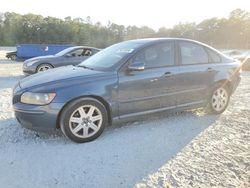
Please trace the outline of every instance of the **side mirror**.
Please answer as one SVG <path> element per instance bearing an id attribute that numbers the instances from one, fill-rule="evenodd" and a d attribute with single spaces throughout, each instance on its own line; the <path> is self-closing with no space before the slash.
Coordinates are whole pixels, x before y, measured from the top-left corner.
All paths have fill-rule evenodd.
<path id="1" fill-rule="evenodd" d="M 140 62 L 136 62 L 134 63 L 133 63 L 128 66 L 128 70 L 133 71 L 143 71 L 145 68 L 145 64 Z"/>
<path id="2" fill-rule="evenodd" d="M 73 56 L 70 54 L 67 54 L 64 56 L 68 58 L 71 57 Z"/>

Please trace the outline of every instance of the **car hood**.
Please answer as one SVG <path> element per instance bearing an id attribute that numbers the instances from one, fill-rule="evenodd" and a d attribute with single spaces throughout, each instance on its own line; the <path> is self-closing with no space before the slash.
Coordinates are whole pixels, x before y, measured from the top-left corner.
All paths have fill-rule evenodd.
<path id="1" fill-rule="evenodd" d="M 46 60 L 44 59 L 48 60 L 46 59 L 52 59 L 56 57 L 55 55 L 47 55 L 45 56 L 40 56 L 32 58 L 29 59 L 25 61 L 25 63 L 35 61 L 42 60 Z"/>
<path id="2" fill-rule="evenodd" d="M 66 66 L 58 68 L 47 70 L 47 71 L 39 73 L 29 76 L 25 78 L 20 81 L 20 87 L 23 89 L 39 86 L 49 85 L 49 84 L 64 83 L 67 81 L 71 81 L 75 79 L 77 79 L 85 81 L 91 77 L 93 77 L 97 78 L 97 76 L 101 76 L 107 74 L 106 72 L 92 70 L 80 67 L 70 66 Z"/>

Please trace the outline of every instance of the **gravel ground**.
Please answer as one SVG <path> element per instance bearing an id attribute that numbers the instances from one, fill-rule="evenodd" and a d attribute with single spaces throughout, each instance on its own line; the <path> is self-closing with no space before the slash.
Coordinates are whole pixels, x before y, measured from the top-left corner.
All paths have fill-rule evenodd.
<path id="1" fill-rule="evenodd" d="M 83 187 L 200 187 L 250 187 L 250 77 L 250 72 L 243 73 L 242 81 L 232 98 L 228 110 L 219 116 L 206 114 L 199 110 L 191 111 L 175 114 L 162 114 L 139 121 L 110 127 L 96 140 L 90 143 L 76 144 L 69 141 L 59 132 L 52 135 L 36 133 L 22 128 L 14 118 L 11 103 L 11 89 L 17 81 L 23 77 L 21 69 L 22 63 L 16 63 L 6 60 L 0 60 L 0 186 L 6 188 L 32 188 Z"/>
<path id="2" fill-rule="evenodd" d="M 217 119 L 215 123 L 210 126 L 199 135 L 171 160 L 163 166 L 156 172 L 151 174 L 140 183 L 137 184 L 136 187 L 228 187 L 240 187 L 245 188 L 250 187 L 250 72 L 244 72 L 242 82 L 231 99 L 230 105 L 227 110 Z"/>

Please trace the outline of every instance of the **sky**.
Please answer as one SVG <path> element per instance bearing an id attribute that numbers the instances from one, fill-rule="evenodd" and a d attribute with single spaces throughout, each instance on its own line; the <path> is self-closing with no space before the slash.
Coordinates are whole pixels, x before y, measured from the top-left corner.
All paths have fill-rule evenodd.
<path id="1" fill-rule="evenodd" d="M 188 22 L 194 22 L 198 23 L 205 19 L 216 17 L 220 18 L 223 17 L 227 17 L 232 10 L 240 8 L 250 12 L 250 0 L 170 0 L 102 0 L 36 0 L 0 0 L 0 12 L 14 12 L 22 14 L 32 13 L 44 16 L 51 16 L 64 19 L 65 17 L 70 16 L 73 18 L 85 18 L 89 15 L 94 23 L 99 22 L 105 25 L 110 21 L 117 24 L 121 24 L 126 26 L 130 25 L 143 26 L 147 26 L 156 30 L 161 27 L 165 27 L 169 28 L 181 22 L 183 23 Z"/>

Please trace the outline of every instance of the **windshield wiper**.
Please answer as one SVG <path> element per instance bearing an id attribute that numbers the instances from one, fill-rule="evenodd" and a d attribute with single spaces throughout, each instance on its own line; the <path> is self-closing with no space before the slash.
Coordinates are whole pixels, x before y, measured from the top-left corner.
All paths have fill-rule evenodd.
<path id="1" fill-rule="evenodd" d="M 78 67 L 81 67 L 86 69 L 95 70 L 92 68 L 88 67 L 84 65 L 78 65 Z"/>

